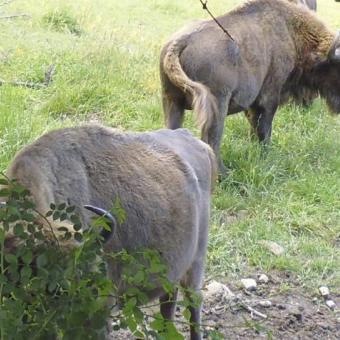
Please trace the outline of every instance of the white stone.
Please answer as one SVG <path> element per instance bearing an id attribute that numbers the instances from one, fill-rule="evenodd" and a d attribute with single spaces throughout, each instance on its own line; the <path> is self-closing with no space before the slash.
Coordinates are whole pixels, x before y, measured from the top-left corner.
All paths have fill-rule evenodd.
<path id="1" fill-rule="evenodd" d="M 282 246 L 275 242 L 267 240 L 260 240 L 258 243 L 270 251 L 275 255 L 278 256 L 282 255 L 285 251 L 285 250 Z"/>
<path id="2" fill-rule="evenodd" d="M 321 295 L 326 298 L 330 295 L 330 291 L 329 291 L 328 287 L 324 286 L 320 286 L 319 289 Z"/>
<path id="3" fill-rule="evenodd" d="M 258 304 L 260 306 L 266 308 L 268 308 L 272 306 L 272 302 L 269 300 L 261 300 L 263 301 L 259 301 Z"/>
<path id="4" fill-rule="evenodd" d="M 250 278 L 246 278 L 248 279 L 241 279 L 241 281 L 243 285 L 246 290 L 251 291 L 256 290 L 257 285 L 255 280 Z"/>
<path id="5" fill-rule="evenodd" d="M 234 297 L 234 293 L 225 285 L 221 283 L 214 280 L 207 285 L 203 291 L 204 298 L 207 299 L 211 299 L 214 297 L 219 296 L 222 298 L 230 298 Z"/>
<path id="6" fill-rule="evenodd" d="M 327 299 L 326 304 L 331 310 L 334 310 L 336 306 L 335 302 L 332 300 L 328 300 Z"/>
<path id="7" fill-rule="evenodd" d="M 269 279 L 267 275 L 263 274 L 261 274 L 258 279 L 259 282 L 261 283 L 265 283 L 265 284 L 269 282 Z"/>

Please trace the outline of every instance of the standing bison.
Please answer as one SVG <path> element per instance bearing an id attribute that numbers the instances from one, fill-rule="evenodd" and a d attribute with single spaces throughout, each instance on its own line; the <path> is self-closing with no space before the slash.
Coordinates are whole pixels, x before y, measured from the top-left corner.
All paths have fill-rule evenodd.
<path id="1" fill-rule="evenodd" d="M 85 225 L 90 223 L 91 213 L 84 209 L 84 205 L 91 205 L 90 210 L 97 212 L 110 208 L 117 197 L 126 213 L 126 221 L 121 225 L 115 224 L 112 232 L 107 234 L 104 248 L 107 253 L 118 252 L 124 249 L 128 251 L 147 248 L 159 251 L 168 271 L 168 277 L 171 282 L 178 283 L 199 293 L 201 287 L 207 244 L 210 198 L 215 170 L 215 161 L 213 153 L 209 146 L 194 137 L 185 129 L 175 130 L 161 130 L 148 133 L 126 133 L 96 125 L 92 125 L 58 130 L 48 133 L 18 153 L 8 169 L 7 175 L 29 189 L 38 210 L 43 213 L 48 212 L 50 202 L 61 203 L 66 202 L 77 207 L 80 218 Z M 160 297 L 162 315 L 169 320 L 173 318 L 176 302 L 169 301 L 169 296 L 158 287 L 152 291 L 147 292 L 150 299 Z M 107 264 L 110 277 L 119 288 L 123 267 L 115 258 L 110 257 Z M 200 307 L 191 307 L 191 339 L 200 339 L 200 334 L 194 325 L 200 322 Z"/>
<path id="2" fill-rule="evenodd" d="M 202 139 L 212 147 L 218 158 L 226 115 L 245 111 L 253 131 L 262 142 L 269 142 L 271 135 L 273 118 L 278 107 L 290 97 L 303 97 L 305 93 L 319 93 L 326 101 L 331 111 L 340 113 L 340 37 L 331 30 L 307 8 L 282 0 L 254 0 L 249 1 L 217 19 L 233 38 L 228 37 L 212 20 L 198 22 L 185 28 L 174 35 L 162 49 L 160 63 L 163 105 L 167 128 L 178 129 L 182 124 L 185 109 L 193 109 L 196 113 L 198 122 L 202 131 Z M 219 167 L 222 174 L 224 170 L 223 163 L 219 157 Z"/>

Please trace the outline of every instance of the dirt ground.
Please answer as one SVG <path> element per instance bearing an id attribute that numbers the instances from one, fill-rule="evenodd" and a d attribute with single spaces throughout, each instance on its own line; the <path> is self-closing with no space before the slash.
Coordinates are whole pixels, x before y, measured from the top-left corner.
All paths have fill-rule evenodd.
<path id="1" fill-rule="evenodd" d="M 294 284 L 293 278 L 284 273 L 268 274 L 269 283 L 258 283 L 255 291 L 249 292 L 242 288 L 239 282 L 232 283 L 221 280 L 232 292 L 234 296 L 216 293 L 205 298 L 202 313 L 202 323 L 204 327 L 204 339 L 210 339 L 207 335 L 209 330 L 216 330 L 222 334 L 224 339 L 318 339 L 322 340 L 331 339 L 340 339 L 340 291 L 335 292 L 331 290 L 331 298 L 337 306 L 332 310 L 326 306 L 325 301 L 316 288 L 314 296 L 305 294 L 301 288 Z M 122 340 L 134 339 L 128 332 L 122 331 L 112 333 L 112 339 Z M 175 325 L 188 339 L 188 326 L 179 323 Z M 176 320 L 183 321 L 181 310 L 177 307 Z M 289 290 L 282 291 L 282 285 L 285 282 L 289 283 Z M 250 311 L 253 307 L 255 314 Z M 256 315 L 258 311 L 260 315 Z"/>
<path id="2" fill-rule="evenodd" d="M 326 306 L 324 299 L 317 293 L 313 296 L 305 295 L 299 287 L 293 287 L 287 292 L 282 292 L 280 288 L 281 284 L 286 281 L 292 286 L 291 279 L 283 274 L 279 275 L 269 275 L 270 281 L 265 284 L 258 284 L 256 291 L 249 293 L 239 287 L 227 285 L 236 296 L 234 299 L 226 299 L 218 301 L 218 297 L 212 300 L 207 300 L 204 302 L 202 322 L 211 324 L 217 330 L 222 333 L 225 339 L 323 339 L 340 339 L 340 292 L 331 292 L 331 297 L 338 307 L 333 311 Z M 247 306 L 252 308 L 268 317 L 266 318 L 252 314 L 250 311 L 246 310 Z M 271 301 L 270 306 L 264 301 Z"/>

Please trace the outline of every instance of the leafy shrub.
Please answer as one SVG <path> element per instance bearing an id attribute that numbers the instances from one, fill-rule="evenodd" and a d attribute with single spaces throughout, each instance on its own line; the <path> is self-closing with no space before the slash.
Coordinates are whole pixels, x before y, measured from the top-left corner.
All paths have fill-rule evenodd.
<path id="1" fill-rule="evenodd" d="M 172 322 L 164 320 L 160 314 L 148 315 L 140 306 L 147 303 L 146 291 L 154 288 L 155 276 L 165 291 L 172 293 L 177 287 L 167 280 L 165 267 L 156 251 L 147 249 L 141 250 L 131 254 L 124 250 L 118 253 L 110 254 L 103 253 L 101 227 L 106 224 L 104 217 L 97 219 L 88 229 L 81 231 L 81 226 L 72 206 L 50 204 L 51 210 L 44 217 L 39 213 L 30 199 L 29 192 L 15 182 L 0 177 L 0 197 L 6 197 L 6 204 L 2 204 L 0 210 L 0 338 L 18 340 L 27 338 L 40 339 L 60 338 L 65 339 L 101 339 L 105 337 L 106 322 L 111 312 L 107 299 L 112 298 L 119 300 L 120 312 L 115 316 L 116 322 L 114 329 L 129 328 L 134 335 L 140 337 L 153 336 L 160 339 L 183 339 Z M 107 256 L 124 264 L 122 279 L 129 287 L 120 297 L 113 282 L 107 278 L 106 265 Z M 187 307 L 195 303 L 185 299 L 178 303 L 185 308 L 184 315 L 189 320 L 190 314 Z M 125 217 L 120 205 L 116 202 L 112 212 L 120 219 Z M 60 225 L 58 231 L 62 233 L 57 237 L 47 217 Z M 65 249 L 62 245 L 74 239 L 80 242 L 78 246 Z M 73 231 L 61 225 L 72 221 Z M 21 242 L 14 244 L 12 234 Z M 44 219 L 45 228 L 38 220 Z"/>
<path id="2" fill-rule="evenodd" d="M 50 12 L 43 16 L 42 20 L 43 24 L 49 28 L 58 32 L 69 32 L 76 35 L 81 35 L 82 31 L 78 22 L 76 18 L 75 18 L 65 9 L 57 9 Z"/>

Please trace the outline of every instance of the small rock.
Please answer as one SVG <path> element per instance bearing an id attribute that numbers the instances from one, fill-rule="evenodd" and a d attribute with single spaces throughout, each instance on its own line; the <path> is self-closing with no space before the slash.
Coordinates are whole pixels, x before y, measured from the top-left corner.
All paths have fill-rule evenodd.
<path id="1" fill-rule="evenodd" d="M 258 280 L 260 283 L 264 283 L 265 284 L 269 282 L 269 279 L 267 275 L 263 274 L 261 274 L 258 279 Z"/>
<path id="2" fill-rule="evenodd" d="M 302 321 L 302 314 L 300 310 L 298 309 L 300 308 L 294 308 L 293 306 L 289 312 L 289 314 L 294 316 L 295 317 L 297 321 Z"/>
<path id="3" fill-rule="evenodd" d="M 285 310 L 286 308 L 286 306 L 282 304 L 277 304 L 277 308 L 280 310 Z"/>
<path id="4" fill-rule="evenodd" d="M 320 294 L 325 298 L 328 298 L 330 294 L 330 292 L 328 288 L 329 287 L 324 286 L 320 286 L 319 289 Z"/>
<path id="5" fill-rule="evenodd" d="M 257 285 L 255 280 L 253 279 L 250 278 L 246 279 L 241 279 L 241 281 L 245 289 L 249 291 L 252 291 L 256 290 Z"/>
<path id="6" fill-rule="evenodd" d="M 332 300 L 328 300 L 327 299 L 326 304 L 331 310 L 334 310 L 336 306 L 335 302 Z"/>
<path id="7" fill-rule="evenodd" d="M 268 308 L 272 306 L 272 302 L 269 300 L 261 300 L 263 301 L 259 301 L 258 304 L 260 306 L 266 308 Z"/>
<path id="8" fill-rule="evenodd" d="M 221 283 L 214 280 L 207 285 L 203 291 L 204 298 L 207 299 L 212 299 L 213 297 L 217 297 L 229 299 L 234 297 L 234 293 L 225 285 Z"/>
<path id="9" fill-rule="evenodd" d="M 263 246 L 270 251 L 275 255 L 278 256 L 282 255 L 285 251 L 285 249 L 281 246 L 275 242 L 266 240 L 260 240 L 258 243 Z"/>

